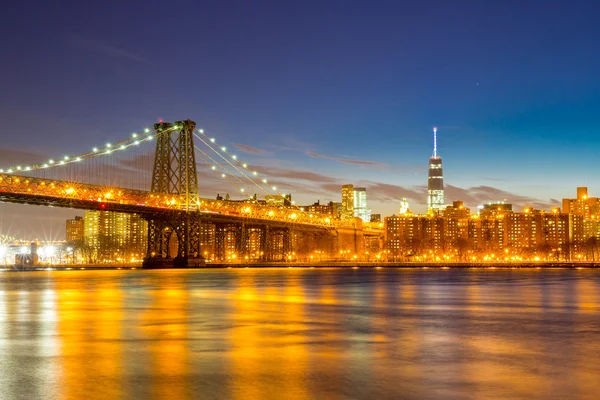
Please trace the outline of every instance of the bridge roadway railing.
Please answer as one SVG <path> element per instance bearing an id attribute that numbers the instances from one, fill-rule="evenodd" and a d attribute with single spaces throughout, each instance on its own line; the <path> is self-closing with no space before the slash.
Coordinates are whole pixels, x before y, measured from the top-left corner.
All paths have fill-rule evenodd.
<path id="1" fill-rule="evenodd" d="M 326 215 L 309 213 L 293 207 L 275 206 L 261 204 L 255 201 L 234 201 L 207 199 L 202 199 L 196 204 L 186 205 L 184 196 L 105 186 L 8 174 L 0 174 L 0 201 L 20 203 L 80 208 L 135 213 L 155 213 L 159 211 L 190 211 L 248 219 L 272 221 L 332 228 L 362 229 L 366 231 L 377 232 L 381 230 L 381 224 L 360 223 L 355 220 L 339 220 Z"/>

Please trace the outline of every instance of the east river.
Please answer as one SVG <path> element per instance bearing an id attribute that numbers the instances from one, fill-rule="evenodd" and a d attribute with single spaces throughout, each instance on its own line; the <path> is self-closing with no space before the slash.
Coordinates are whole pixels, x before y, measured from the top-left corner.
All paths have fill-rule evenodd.
<path id="1" fill-rule="evenodd" d="M 356 270 L 283 268 L 275 269 L 176 270 L 166 271 L 62 271 L 19 273 L 0 272 L 0 399 L 409 399 L 600 399 L 600 270 L 518 270 L 362 269 Z"/>

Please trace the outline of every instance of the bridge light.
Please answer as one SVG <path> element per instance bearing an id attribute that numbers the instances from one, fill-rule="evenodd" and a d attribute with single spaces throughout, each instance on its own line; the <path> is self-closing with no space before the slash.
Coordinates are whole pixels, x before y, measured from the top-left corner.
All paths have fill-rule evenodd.
<path id="1" fill-rule="evenodd" d="M 226 147 L 222 147 L 221 150 L 224 152 L 227 150 Z"/>
<path id="2" fill-rule="evenodd" d="M 133 138 L 137 138 L 138 134 L 137 136 L 137 133 L 133 133 L 132 136 Z"/>
<path id="3" fill-rule="evenodd" d="M 141 143 L 139 141 L 135 141 L 134 144 L 134 145 L 138 145 Z"/>
<path id="4" fill-rule="evenodd" d="M 236 157 L 238 156 L 234 155 L 231 157 L 235 160 L 238 158 Z"/>
<path id="5" fill-rule="evenodd" d="M 9 172 L 9 174 L 13 172 L 13 170 L 12 169 L 8 169 L 7 172 L 8 174 Z"/>
<path id="6" fill-rule="evenodd" d="M 272 187 L 273 190 L 277 190 L 277 187 L 275 186 Z"/>
<path id="7" fill-rule="evenodd" d="M 48 168 L 49 165 L 47 164 L 43 164 L 42 167 L 44 168 Z"/>
<path id="8" fill-rule="evenodd" d="M 64 165 L 65 163 L 62 159 L 59 163 L 60 165 Z"/>
<path id="9" fill-rule="evenodd" d="M 149 135 L 151 136 L 148 136 L 147 140 L 152 140 L 153 138 L 153 136 Z"/>
<path id="10" fill-rule="evenodd" d="M 120 150 L 123 150 L 127 147 L 125 145 L 121 145 L 120 148 Z"/>
<path id="11" fill-rule="evenodd" d="M 2 169 L 0 169 L 0 173 L 4 173 L 4 170 Z"/>
<path id="12" fill-rule="evenodd" d="M 26 168 L 25 166 L 25 171 L 30 171 L 31 169 L 31 167 L 27 166 Z"/>
<path id="13" fill-rule="evenodd" d="M 210 141 L 213 143 L 215 143 L 215 138 L 210 138 Z"/>
<path id="14" fill-rule="evenodd" d="M 222 177 L 225 178 L 226 176 L 226 174 L 222 174 Z"/>
<path id="15" fill-rule="evenodd" d="M 64 156 L 64 160 L 66 161 L 69 160 L 69 156 Z"/>
<path id="16" fill-rule="evenodd" d="M 247 168 L 247 164 L 245 162 L 243 165 L 244 168 Z"/>
<path id="17" fill-rule="evenodd" d="M 144 131 L 145 133 L 149 133 L 150 131 L 150 129 L 149 128 L 145 128 Z"/>
<path id="18" fill-rule="evenodd" d="M 108 150 L 104 153 L 107 154 L 111 154 L 112 152 L 112 150 Z"/>
<path id="19" fill-rule="evenodd" d="M 54 164 L 55 161 L 52 159 L 50 159 L 49 162 L 49 164 Z"/>
<path id="20" fill-rule="evenodd" d="M 241 188 L 240 191 L 243 192 L 244 192 L 244 188 Z"/>
<path id="21" fill-rule="evenodd" d="M 20 171 L 22 168 L 21 166 L 17 166 L 16 169 Z"/>
<path id="22" fill-rule="evenodd" d="M 203 134 L 204 132 L 204 130 L 202 129 L 197 130 L 199 131 L 199 133 Z"/>
<path id="23" fill-rule="evenodd" d="M 257 171 L 253 171 L 253 173 L 256 177 L 257 174 Z"/>
<path id="24" fill-rule="evenodd" d="M 267 183 L 267 179 L 263 179 L 263 181 L 262 179 L 263 183 Z"/>
<path id="25" fill-rule="evenodd" d="M 98 148 L 95 147 L 91 150 L 95 153 L 98 152 Z"/>
<path id="26" fill-rule="evenodd" d="M 106 148 L 111 148 L 112 147 L 111 143 L 106 143 Z"/>
<path id="27" fill-rule="evenodd" d="M 78 156 L 75 160 L 76 162 L 80 162 L 82 159 L 79 157 Z"/>
<path id="28" fill-rule="evenodd" d="M 212 171 L 213 170 L 216 170 L 216 166 L 212 165 L 214 166 L 211 166 Z"/>

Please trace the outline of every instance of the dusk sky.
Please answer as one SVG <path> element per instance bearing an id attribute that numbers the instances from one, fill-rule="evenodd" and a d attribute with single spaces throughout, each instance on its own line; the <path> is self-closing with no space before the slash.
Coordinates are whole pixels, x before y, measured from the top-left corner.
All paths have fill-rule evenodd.
<path id="1" fill-rule="evenodd" d="M 527 204 L 546 209 L 564 197 L 575 197 L 575 186 L 589 186 L 591 196 L 600 195 L 596 161 L 600 149 L 598 121 L 600 106 L 600 3 L 592 1 L 249 1 L 37 2 L 16 2 L 3 8 L 0 41 L 4 57 L 0 65 L 1 169 L 15 162 L 33 162 L 89 150 L 93 146 L 120 139 L 161 119 L 169 121 L 190 118 L 227 147 L 236 149 L 238 156 L 262 171 L 300 204 L 340 199 L 341 183 L 367 187 L 369 205 L 375 213 L 396 214 L 402 197 L 407 196 L 414 212 L 426 211 L 427 162 L 432 152 L 432 127 L 438 126 L 438 151 L 444 162 L 446 201 L 463 200 L 472 208 L 488 200 L 508 200 L 519 208 Z M 64 219 L 83 212 L 2 204 L 0 208 L 0 232 L 31 238 L 46 235 L 64 238 Z M 199 182 L 202 197 L 212 197 L 228 189 L 202 169 Z"/>

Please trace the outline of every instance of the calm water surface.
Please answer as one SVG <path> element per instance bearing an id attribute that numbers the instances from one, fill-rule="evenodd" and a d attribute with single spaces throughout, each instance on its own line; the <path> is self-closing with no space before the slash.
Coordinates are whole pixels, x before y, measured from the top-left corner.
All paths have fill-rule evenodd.
<path id="1" fill-rule="evenodd" d="M 600 399 L 600 270 L 342 270 L 292 269 L 175 271 L 89 271 L 18 273 L 0 273 L 0 399 L 482 399 Z"/>

